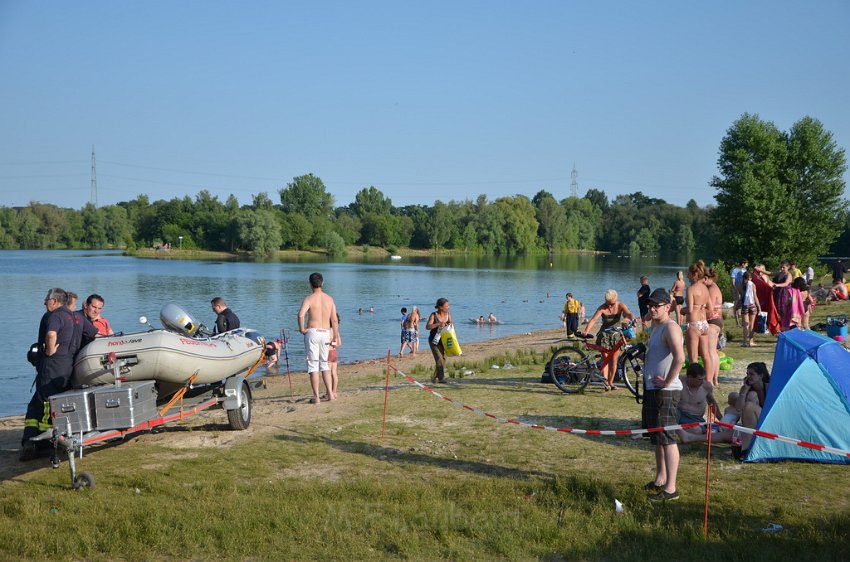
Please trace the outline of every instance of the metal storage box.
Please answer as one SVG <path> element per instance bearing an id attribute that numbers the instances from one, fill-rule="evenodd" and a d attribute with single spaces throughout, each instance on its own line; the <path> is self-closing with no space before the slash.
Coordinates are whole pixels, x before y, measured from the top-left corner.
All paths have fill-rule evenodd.
<path id="1" fill-rule="evenodd" d="M 68 391 L 54 395 L 49 398 L 52 422 L 55 427 L 66 433 L 72 433 L 89 432 L 95 428 L 95 409 L 93 395 L 93 389 L 88 388 Z"/>
<path id="2" fill-rule="evenodd" d="M 154 381 L 138 381 L 124 383 L 120 386 L 109 385 L 95 389 L 93 393 L 98 430 L 124 429 L 136 426 L 157 416 L 156 402 L 157 394 Z"/>

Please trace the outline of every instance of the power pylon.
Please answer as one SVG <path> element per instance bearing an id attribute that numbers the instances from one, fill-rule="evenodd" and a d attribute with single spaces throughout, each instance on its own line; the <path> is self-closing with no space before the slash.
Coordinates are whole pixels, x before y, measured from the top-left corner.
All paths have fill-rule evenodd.
<path id="1" fill-rule="evenodd" d="M 90 202 L 96 209 L 98 205 L 97 194 L 96 165 L 95 152 L 95 148 L 93 144 L 92 148 L 91 165 L 91 183 Z"/>
<path id="2" fill-rule="evenodd" d="M 578 195 L 578 189 L 577 176 L 578 176 L 575 164 L 573 164 L 573 168 L 571 174 L 571 196 L 577 199 Z"/>

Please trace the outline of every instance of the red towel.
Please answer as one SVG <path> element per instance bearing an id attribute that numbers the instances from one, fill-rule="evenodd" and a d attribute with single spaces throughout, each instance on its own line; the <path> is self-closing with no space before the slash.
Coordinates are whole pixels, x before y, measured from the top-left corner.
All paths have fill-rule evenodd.
<path id="1" fill-rule="evenodd" d="M 762 311 L 767 313 L 767 327 L 771 334 L 776 335 L 780 332 L 780 322 L 776 307 L 774 300 L 773 288 L 764 281 L 761 276 L 756 274 L 752 279 L 756 288 L 756 297 L 758 298 Z"/>

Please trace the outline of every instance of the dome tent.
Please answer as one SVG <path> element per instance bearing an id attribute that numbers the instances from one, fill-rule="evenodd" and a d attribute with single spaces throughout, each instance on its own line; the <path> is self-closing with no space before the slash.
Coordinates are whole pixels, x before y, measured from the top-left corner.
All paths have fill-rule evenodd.
<path id="1" fill-rule="evenodd" d="M 844 450 L 850 450 L 850 353 L 837 342 L 811 331 L 794 329 L 779 334 L 768 393 L 758 423 L 758 430 Z M 831 453 L 757 436 L 753 441 L 746 459 L 749 462 L 792 460 L 850 464 L 850 459 Z"/>

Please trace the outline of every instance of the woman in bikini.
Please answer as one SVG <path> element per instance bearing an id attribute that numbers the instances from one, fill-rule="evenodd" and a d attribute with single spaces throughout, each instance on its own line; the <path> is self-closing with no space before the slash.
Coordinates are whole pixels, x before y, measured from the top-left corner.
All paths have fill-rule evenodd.
<path id="1" fill-rule="evenodd" d="M 596 311 L 587 323 L 585 331 L 599 319 L 602 318 L 602 325 L 597 333 L 596 344 L 607 349 L 611 350 L 619 343 L 621 334 L 613 329 L 617 327 L 626 319 L 634 320 L 634 316 L 626 305 L 618 300 L 618 294 L 615 290 L 611 289 L 605 292 L 605 301 Z M 600 369 L 602 375 L 606 382 L 606 390 L 616 390 L 614 382 L 619 354 L 619 350 L 609 353 Z"/>
<path id="2" fill-rule="evenodd" d="M 706 275 L 705 266 L 703 260 L 699 260 L 688 268 L 688 277 L 691 284 L 687 292 L 686 321 L 687 319 L 686 345 L 689 363 L 698 362 L 698 358 L 702 354 L 706 372 L 710 373 L 711 359 L 708 350 L 708 341 L 709 325 L 707 319 L 707 311 L 711 305 L 709 291 L 703 281 Z"/>
<path id="3" fill-rule="evenodd" d="M 685 285 L 682 271 L 677 271 L 677 277 L 670 291 L 673 306 L 672 309 L 676 314 L 676 319 L 677 323 L 681 324 L 681 310 L 684 303 L 684 295 Z"/>
<path id="4" fill-rule="evenodd" d="M 717 277 L 717 273 L 715 269 L 709 268 L 704 279 L 704 283 L 709 291 L 710 306 L 707 310 L 707 321 L 709 325 L 708 342 L 707 354 L 711 356 L 711 371 L 709 368 L 709 362 L 706 361 L 707 380 L 717 387 L 719 380 L 719 365 L 720 361 L 718 351 L 718 341 L 724 327 L 722 311 L 723 298 L 721 290 L 716 283 Z"/>

